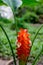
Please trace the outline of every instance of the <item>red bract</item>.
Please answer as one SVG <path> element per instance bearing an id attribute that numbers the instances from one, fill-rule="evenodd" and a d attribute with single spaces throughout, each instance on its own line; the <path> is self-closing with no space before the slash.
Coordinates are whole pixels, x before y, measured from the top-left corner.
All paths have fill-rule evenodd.
<path id="1" fill-rule="evenodd" d="M 19 59 L 26 61 L 26 60 L 30 53 L 30 49 L 31 45 L 30 47 L 31 43 L 29 36 L 30 36 L 30 35 L 26 29 L 20 29 L 20 32 L 18 32 L 17 43 L 17 54 Z"/>

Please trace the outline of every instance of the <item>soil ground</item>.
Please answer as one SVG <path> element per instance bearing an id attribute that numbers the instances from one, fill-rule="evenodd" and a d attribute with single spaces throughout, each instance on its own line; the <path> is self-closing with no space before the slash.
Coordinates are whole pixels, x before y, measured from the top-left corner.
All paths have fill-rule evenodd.
<path id="1" fill-rule="evenodd" d="M 4 60 L 0 59 L 0 65 L 5 65 L 10 62 L 12 63 L 9 65 L 13 65 L 12 60 Z M 43 65 L 43 56 L 39 59 L 41 60 L 37 60 L 40 61 L 35 65 Z M 32 65 L 32 62 L 30 61 L 26 64 L 28 65 Z M 18 63 L 18 61 L 16 62 Z M 19 64 L 17 64 L 17 65 L 18 65 Z"/>

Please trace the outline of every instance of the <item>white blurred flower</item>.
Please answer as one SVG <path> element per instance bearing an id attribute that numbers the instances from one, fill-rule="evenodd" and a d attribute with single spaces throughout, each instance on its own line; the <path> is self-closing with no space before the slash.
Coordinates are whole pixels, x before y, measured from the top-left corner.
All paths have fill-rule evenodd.
<path id="1" fill-rule="evenodd" d="M 11 8 L 6 6 L 0 6 L 0 10 L 1 16 L 6 18 L 9 19 L 13 17 L 13 14 Z"/>
<path id="2" fill-rule="evenodd" d="M 9 4 L 9 7 L 7 6 L 2 5 L 4 6 L 0 6 L 0 10 L 1 16 L 7 18 L 8 19 L 12 19 L 13 18 L 13 14 L 11 9 L 10 6 L 9 0 L 3 0 L 3 2 L 7 4 L 8 6 Z M 21 6 L 22 5 L 22 1 L 20 0 L 12 0 L 14 8 L 16 7 L 17 8 Z"/>

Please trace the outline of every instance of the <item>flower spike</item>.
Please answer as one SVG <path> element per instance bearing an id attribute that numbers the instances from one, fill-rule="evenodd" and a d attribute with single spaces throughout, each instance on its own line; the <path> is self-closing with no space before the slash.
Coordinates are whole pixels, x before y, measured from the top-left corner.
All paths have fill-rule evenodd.
<path id="1" fill-rule="evenodd" d="M 25 61 L 26 61 L 28 56 L 29 56 L 30 53 L 31 41 L 29 37 L 30 35 L 27 30 L 28 29 L 20 29 L 20 32 L 18 32 L 17 43 L 17 54 L 19 59 Z"/>

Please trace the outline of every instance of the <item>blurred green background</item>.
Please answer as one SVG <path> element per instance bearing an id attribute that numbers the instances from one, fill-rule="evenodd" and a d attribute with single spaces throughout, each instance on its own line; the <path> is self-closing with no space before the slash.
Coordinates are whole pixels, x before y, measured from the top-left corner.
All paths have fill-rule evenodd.
<path id="1" fill-rule="evenodd" d="M 29 1 L 25 0 L 22 0 L 23 2 L 22 6 L 18 8 L 18 9 L 15 13 L 15 17 L 16 21 L 14 22 L 12 21 L 13 17 L 9 19 L 8 19 L 4 17 L 1 17 L 0 15 L 0 23 L 4 28 L 9 37 L 10 40 L 13 47 L 15 54 L 16 52 L 16 45 L 15 41 L 17 36 L 16 34 L 15 27 L 15 23 L 17 20 L 18 31 L 21 27 L 24 28 L 28 29 L 28 32 L 32 35 L 30 36 L 31 40 L 32 41 L 34 37 L 37 30 L 42 23 L 43 25 L 43 0 L 27 0 Z M 1 28 L 0 29 L 0 56 L 6 57 L 10 57 L 12 55 L 10 49 L 8 42 L 5 35 L 4 34 Z M 31 56 L 36 57 L 38 53 L 38 51 L 39 53 L 42 48 L 43 40 L 43 27 L 38 34 L 38 35 L 33 45 L 31 53 Z M 1 5 L 2 5 L 2 4 L 1 3 Z M 43 54 L 43 53 L 42 52 L 42 54 Z"/>

